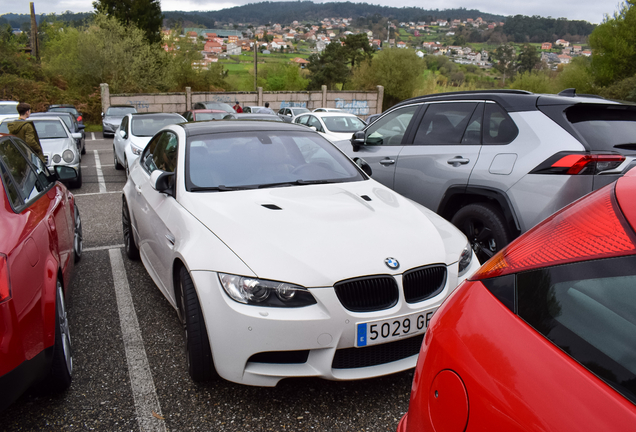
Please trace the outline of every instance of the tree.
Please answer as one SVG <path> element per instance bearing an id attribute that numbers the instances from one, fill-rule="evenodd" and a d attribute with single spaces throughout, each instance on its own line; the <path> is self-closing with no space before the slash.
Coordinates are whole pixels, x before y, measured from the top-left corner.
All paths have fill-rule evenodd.
<path id="1" fill-rule="evenodd" d="M 540 61 L 540 55 L 537 50 L 535 46 L 527 44 L 522 47 L 520 54 L 517 56 L 518 70 L 520 73 L 532 71 Z"/>
<path id="2" fill-rule="evenodd" d="M 307 89 L 319 90 L 322 85 L 326 85 L 330 90 L 334 90 L 338 84 L 343 85 L 348 79 L 350 75 L 350 71 L 347 65 L 348 58 L 345 48 L 335 41 L 326 46 L 325 50 L 320 54 L 312 54 L 309 58 L 310 63 L 307 67 L 311 73 L 310 82 Z"/>
<path id="3" fill-rule="evenodd" d="M 366 33 L 362 33 L 358 34 L 349 34 L 344 40 L 344 44 L 345 54 L 350 62 L 352 69 L 361 62 L 369 59 L 373 56 L 374 50 L 372 46 L 370 46 Z"/>
<path id="4" fill-rule="evenodd" d="M 151 43 L 159 43 L 161 40 L 161 30 L 163 19 L 159 0 L 97 0 L 93 2 L 93 7 L 99 12 L 115 18 L 126 26 L 133 24 L 144 32 L 146 40 Z"/>
<path id="5" fill-rule="evenodd" d="M 509 44 L 501 45 L 491 53 L 491 56 L 496 62 L 493 67 L 500 72 L 503 76 L 503 84 L 505 85 L 506 76 L 511 77 L 514 75 L 516 67 L 515 60 L 515 56 L 514 47 Z"/>
<path id="6" fill-rule="evenodd" d="M 603 23 L 596 28 L 590 36 L 589 41 L 592 48 L 592 70 L 596 83 L 603 87 L 636 75 L 636 0 L 626 0 L 619 11 L 615 12 L 613 18 L 606 17 Z"/>

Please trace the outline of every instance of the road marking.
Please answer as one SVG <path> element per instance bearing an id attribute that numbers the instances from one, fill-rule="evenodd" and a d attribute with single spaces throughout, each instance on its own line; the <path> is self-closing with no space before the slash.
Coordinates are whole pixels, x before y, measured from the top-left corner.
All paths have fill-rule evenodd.
<path id="1" fill-rule="evenodd" d="M 134 308 L 120 249 L 109 249 L 110 261 L 111 265 L 122 334 L 124 344 L 132 390 L 137 416 L 137 421 L 140 431 L 166 431 L 165 422 L 154 415 L 162 416 L 161 409 L 149 365 L 137 317 Z"/>
<path id="2" fill-rule="evenodd" d="M 99 190 L 102 194 L 106 192 L 106 187 L 105 182 L 102 171 L 101 166 L 99 155 L 97 150 L 93 150 L 95 158 L 95 163 L 99 185 Z"/>
<path id="3" fill-rule="evenodd" d="M 96 140 L 94 132 L 91 132 L 91 134 L 92 140 Z"/>
<path id="4" fill-rule="evenodd" d="M 122 248 L 126 245 L 120 244 L 119 245 L 101 246 L 97 247 L 85 248 L 81 251 L 85 252 L 89 252 L 107 250 L 121 248 Z"/>
<path id="5" fill-rule="evenodd" d="M 75 197 L 82 196 L 98 195 L 105 194 L 109 194 L 122 193 L 122 190 L 118 190 L 116 191 L 111 191 L 101 192 L 91 193 L 77 194 L 73 194 Z"/>

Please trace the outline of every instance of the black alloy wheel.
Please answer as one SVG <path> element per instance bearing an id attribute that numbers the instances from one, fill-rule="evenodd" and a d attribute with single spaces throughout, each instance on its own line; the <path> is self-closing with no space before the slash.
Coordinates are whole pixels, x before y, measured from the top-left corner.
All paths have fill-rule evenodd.
<path id="1" fill-rule="evenodd" d="M 497 252 L 509 243 L 512 239 L 506 226 L 503 217 L 497 209 L 488 204 L 477 203 L 464 206 L 452 217 L 451 222 L 465 234 L 471 244 L 472 248 L 481 265 L 493 256 Z"/>
<path id="2" fill-rule="evenodd" d="M 130 260 L 135 260 L 139 259 L 139 250 L 135 242 L 131 219 L 128 206 L 126 200 L 125 195 L 122 198 L 122 222 L 124 243 L 126 254 Z"/>

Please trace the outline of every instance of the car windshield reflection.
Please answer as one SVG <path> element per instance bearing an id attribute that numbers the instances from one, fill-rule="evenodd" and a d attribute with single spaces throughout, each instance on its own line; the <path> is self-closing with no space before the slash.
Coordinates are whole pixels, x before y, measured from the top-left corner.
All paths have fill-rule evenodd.
<path id="1" fill-rule="evenodd" d="M 312 133 L 274 131 L 245 133 L 239 136 L 234 133 L 222 133 L 191 137 L 188 142 L 186 167 L 189 191 L 222 191 L 268 187 L 283 187 L 334 182 L 334 183 L 365 180 L 363 176 L 354 164 L 321 136 Z"/>

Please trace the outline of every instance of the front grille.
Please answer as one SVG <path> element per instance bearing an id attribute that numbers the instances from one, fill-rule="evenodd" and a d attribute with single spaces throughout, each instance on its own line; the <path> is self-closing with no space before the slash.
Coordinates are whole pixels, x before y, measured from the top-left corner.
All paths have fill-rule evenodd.
<path id="1" fill-rule="evenodd" d="M 342 281 L 335 284 L 334 288 L 338 298 L 343 306 L 350 311 L 359 312 L 366 312 L 387 309 L 393 306 L 397 303 L 399 295 L 397 284 L 392 276 L 372 276 L 353 279 Z"/>
<path id="2" fill-rule="evenodd" d="M 306 363 L 309 354 L 309 350 L 299 350 L 297 351 L 285 351 L 263 352 L 252 355 L 248 360 L 248 362 L 275 364 L 299 364 Z"/>
<path id="3" fill-rule="evenodd" d="M 45 164 L 48 166 L 49 164 L 49 157 L 48 155 L 44 155 Z"/>
<path id="4" fill-rule="evenodd" d="M 410 270 L 404 273 L 403 278 L 403 285 L 405 300 L 409 303 L 416 303 L 435 296 L 441 292 L 445 286 L 447 274 L 446 266 L 438 265 L 434 265 Z"/>
<path id="5" fill-rule="evenodd" d="M 348 369 L 374 366 L 388 363 L 400 360 L 418 354 L 425 334 L 421 334 L 413 337 L 383 344 L 370 346 L 361 348 L 348 348 L 337 350 L 332 363 L 332 369 Z"/>

